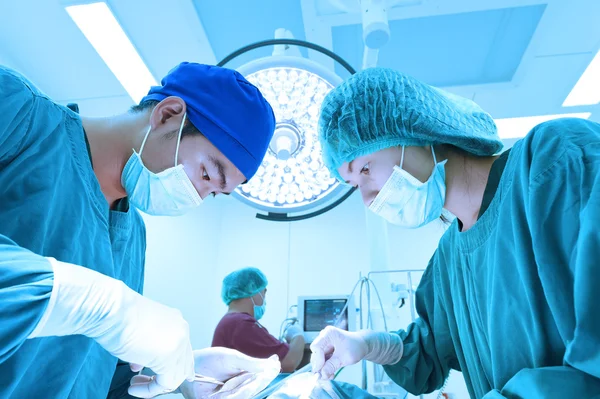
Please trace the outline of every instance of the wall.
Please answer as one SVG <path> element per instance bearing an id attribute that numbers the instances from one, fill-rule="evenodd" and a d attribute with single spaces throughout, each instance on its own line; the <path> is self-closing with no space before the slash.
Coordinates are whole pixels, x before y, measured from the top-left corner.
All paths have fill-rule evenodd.
<path id="1" fill-rule="evenodd" d="M 276 335 L 289 307 L 297 302 L 297 296 L 327 293 L 344 293 L 350 290 L 367 264 L 362 204 L 353 197 L 337 209 L 318 218 L 292 223 L 278 223 L 255 219 L 255 211 L 232 198 L 219 198 L 207 200 L 197 211 L 183 217 L 169 218 L 145 216 L 148 240 L 145 295 L 180 309 L 191 324 L 193 344 L 198 347 L 210 345 L 213 329 L 227 309 L 220 299 L 221 279 L 230 272 L 245 266 L 258 266 L 268 277 L 267 311 L 264 318 L 264 325 Z M 351 214 L 359 217 L 344 217 Z"/>

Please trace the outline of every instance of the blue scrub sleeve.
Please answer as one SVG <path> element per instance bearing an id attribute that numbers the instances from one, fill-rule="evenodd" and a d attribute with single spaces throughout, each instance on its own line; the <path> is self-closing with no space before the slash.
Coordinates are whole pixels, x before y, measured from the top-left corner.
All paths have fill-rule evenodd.
<path id="1" fill-rule="evenodd" d="M 0 315 L 0 364 L 13 354 L 24 342 L 37 325 L 47 307 L 53 287 L 53 270 L 49 261 L 45 258 L 16 245 L 13 241 L 0 234 L 0 303 L 2 307 Z"/>
<path id="2" fill-rule="evenodd" d="M 493 390 L 484 396 L 484 399 L 519 399 L 523 398 L 534 399 L 591 398 L 597 398 L 600 393 L 600 380 L 589 375 L 579 370 L 566 366 L 558 366 L 554 367 L 550 367 L 531 369 L 523 369 L 510 379 L 501 392 L 497 390 Z"/>
<path id="3" fill-rule="evenodd" d="M 451 368 L 458 368 L 458 364 L 451 339 L 445 312 L 437 293 L 434 289 L 437 257 L 433 256 L 422 278 L 416 293 L 416 309 L 420 317 L 408 327 L 406 331 L 398 331 L 404 346 L 402 359 L 397 364 L 384 366 L 384 370 L 393 381 L 412 394 L 417 395 L 433 392 L 441 387 L 448 376 Z"/>
<path id="4" fill-rule="evenodd" d="M 47 259 L 19 246 L 9 238 L 0 233 L 0 364 L 13 354 L 23 343 L 38 324 L 48 304 L 53 285 L 53 268 Z M 31 120 L 35 96 L 23 79 L 10 70 L 0 66 L 0 172 L 10 163 L 23 147 L 29 144 L 26 132 Z"/>

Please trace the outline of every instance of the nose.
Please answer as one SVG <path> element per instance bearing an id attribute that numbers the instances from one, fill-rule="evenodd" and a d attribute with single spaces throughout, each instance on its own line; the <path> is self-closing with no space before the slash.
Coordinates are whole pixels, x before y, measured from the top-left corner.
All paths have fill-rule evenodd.
<path id="1" fill-rule="evenodd" d="M 208 197 L 213 193 L 215 193 L 215 195 L 220 193 L 220 189 L 216 184 L 211 181 L 203 181 L 200 185 L 200 187 L 196 187 L 199 195 L 204 200 Z"/>

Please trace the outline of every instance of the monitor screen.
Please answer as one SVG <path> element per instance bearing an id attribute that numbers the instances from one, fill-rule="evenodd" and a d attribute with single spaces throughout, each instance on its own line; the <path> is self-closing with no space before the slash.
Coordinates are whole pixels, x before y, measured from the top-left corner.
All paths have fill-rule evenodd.
<path id="1" fill-rule="evenodd" d="M 311 332 L 311 331 L 318 332 L 329 326 L 335 326 L 341 329 L 348 330 L 348 309 L 345 310 L 343 315 L 341 315 L 348 299 L 311 299 L 304 301 L 304 331 Z"/>

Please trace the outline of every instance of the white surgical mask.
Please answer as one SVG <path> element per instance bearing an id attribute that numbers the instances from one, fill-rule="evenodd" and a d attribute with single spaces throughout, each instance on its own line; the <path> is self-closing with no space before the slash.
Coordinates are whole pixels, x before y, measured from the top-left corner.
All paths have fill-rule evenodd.
<path id="1" fill-rule="evenodd" d="M 158 173 L 153 173 L 143 163 L 141 156 L 151 128 L 147 132 L 142 143 L 139 154 L 134 150 L 122 173 L 122 184 L 127 194 L 130 204 L 140 210 L 150 215 L 171 216 L 181 215 L 190 210 L 197 207 L 202 203 L 202 199 L 194 187 L 181 164 L 177 165 L 178 153 L 182 132 L 186 118 L 185 113 L 178 133 L 174 162 L 174 166 Z"/>
<path id="2" fill-rule="evenodd" d="M 394 170 L 370 206 L 369 209 L 389 222 L 407 228 L 417 228 L 427 224 L 440 217 L 442 213 L 445 200 L 446 189 L 445 180 L 445 160 L 438 164 L 433 147 L 431 147 L 433 156 L 434 166 L 431 176 L 424 184 L 402 168 L 405 148 L 403 145 L 400 166 L 394 166 Z"/>

